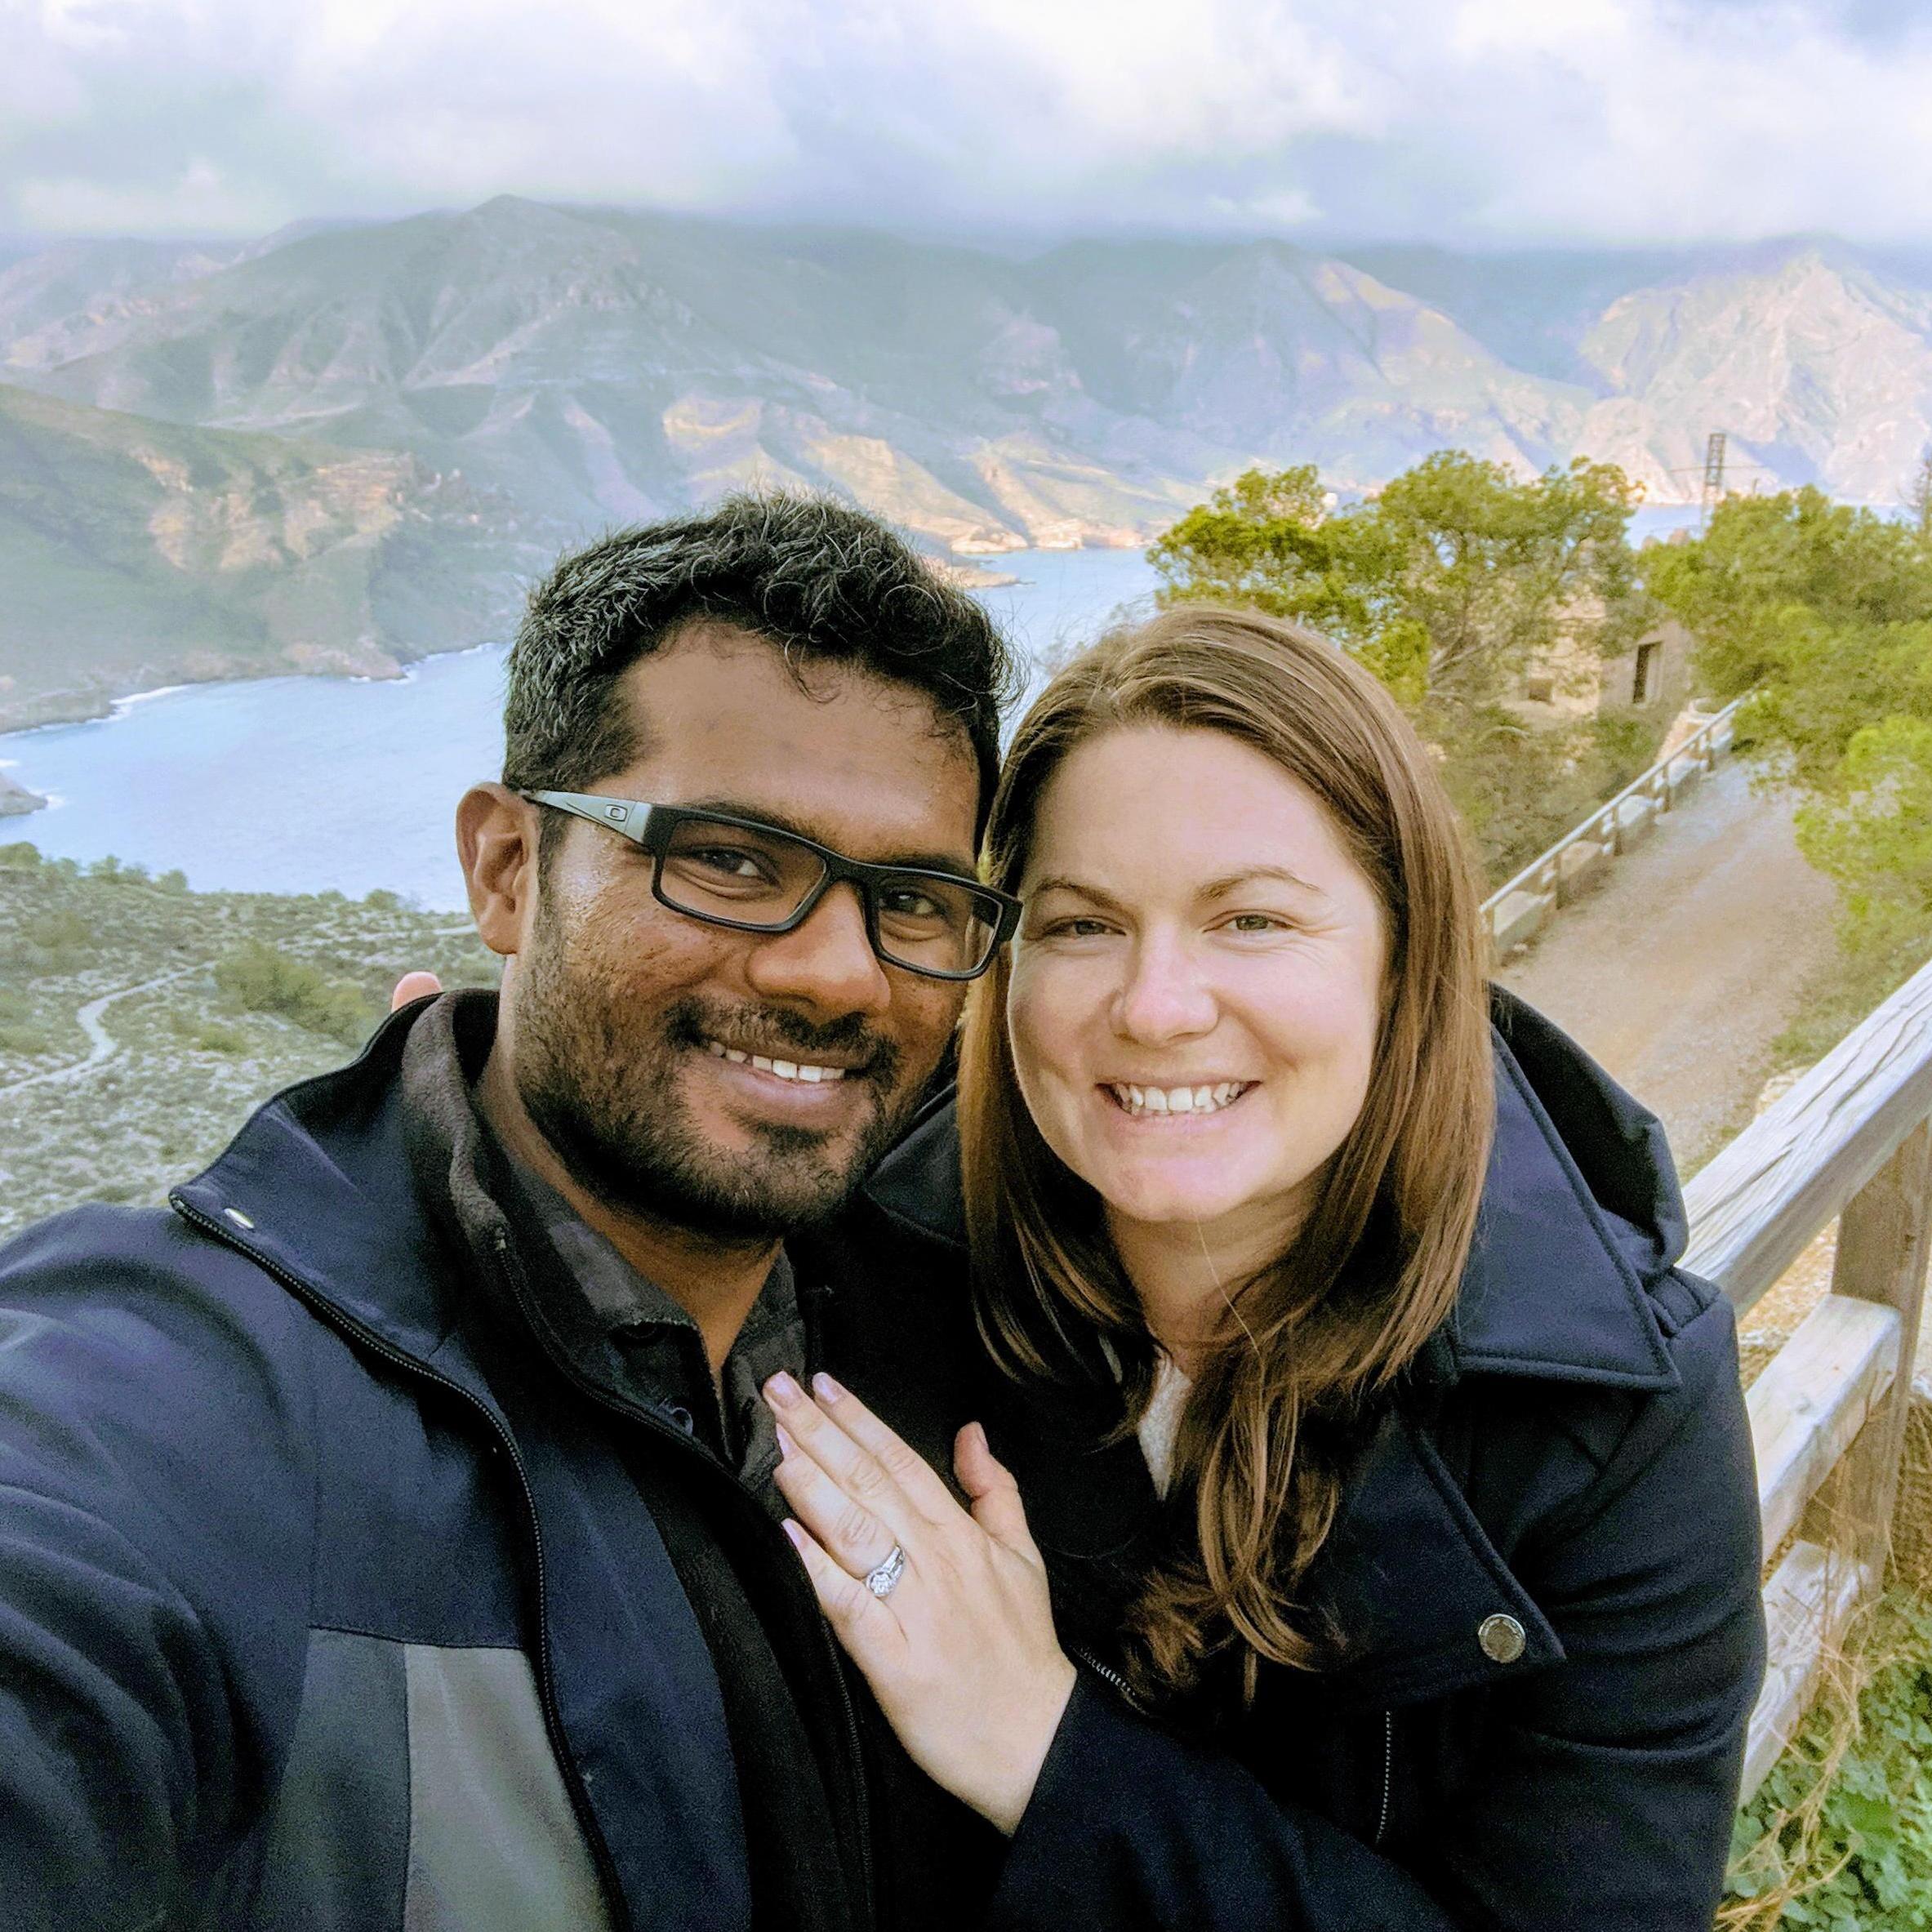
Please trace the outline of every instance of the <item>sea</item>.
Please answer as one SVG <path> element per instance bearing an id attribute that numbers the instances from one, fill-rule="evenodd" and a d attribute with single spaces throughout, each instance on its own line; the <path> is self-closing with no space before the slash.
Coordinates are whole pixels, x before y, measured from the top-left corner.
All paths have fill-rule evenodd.
<path id="1" fill-rule="evenodd" d="M 292 893 L 395 891 L 429 910 L 460 910 L 465 901 L 454 849 L 453 808 L 465 789 L 501 770 L 504 643 L 423 660 L 398 680 L 289 677 L 177 687 L 124 700 L 109 718 L 0 736 L 0 770 L 51 804 L 24 817 L 0 818 L 0 844 L 28 839 L 46 856 L 91 862 L 108 856 L 158 872 L 179 869 L 195 889 Z M 1157 577 L 1139 550 L 1019 551 L 984 560 L 985 568 L 1017 581 L 974 592 L 1015 644 L 1035 687 L 1045 666 L 1120 617 L 1150 606 Z"/>

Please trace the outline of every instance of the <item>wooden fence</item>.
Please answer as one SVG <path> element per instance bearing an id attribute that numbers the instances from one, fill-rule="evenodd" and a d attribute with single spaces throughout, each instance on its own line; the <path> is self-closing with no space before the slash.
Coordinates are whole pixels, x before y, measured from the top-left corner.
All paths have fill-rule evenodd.
<path id="1" fill-rule="evenodd" d="M 1743 1788 L 1748 1798 L 1790 1739 L 1854 1609 L 1881 1582 L 1899 1478 L 1932 1234 L 1932 964 L 1928 964 L 1715 1158 L 1686 1189 L 1693 1235 L 1685 1266 L 1719 1284 L 1740 1312 L 1761 1298 L 1835 1216 L 1840 1223 L 1831 1289 L 1747 1391 L 1765 1551 L 1780 1556 L 1765 1590 L 1770 1646 L 1769 1675 L 1751 1726 Z"/>
<path id="2" fill-rule="evenodd" d="M 1485 901 L 1483 914 L 1498 960 L 1534 936 L 1555 910 L 1596 884 L 1615 859 L 1648 837 L 1659 813 L 1669 812 L 1708 772 L 1732 743 L 1734 714 L 1743 700 L 1739 698 L 1703 723 L 1682 742 L 1577 826 Z"/>

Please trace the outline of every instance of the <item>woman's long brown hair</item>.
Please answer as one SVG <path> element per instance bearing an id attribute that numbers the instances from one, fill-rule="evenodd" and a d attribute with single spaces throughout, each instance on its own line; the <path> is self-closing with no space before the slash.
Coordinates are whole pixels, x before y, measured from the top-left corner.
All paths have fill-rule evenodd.
<path id="1" fill-rule="evenodd" d="M 1380 1035 L 1364 1106 L 1285 1253 L 1249 1282 L 1226 1284 L 1235 1314 L 1199 1361 L 1176 1445 L 1170 1494 L 1191 1496 L 1198 1536 L 1148 1576 L 1130 1619 L 1128 1664 L 1141 1690 L 1157 1697 L 1190 1688 L 1209 1658 L 1234 1652 L 1249 1698 L 1262 1662 L 1320 1668 L 1332 1633 L 1315 1628 L 1298 1599 L 1308 1569 L 1333 1524 L 1351 1449 L 1373 1405 L 1449 1315 L 1474 1233 L 1493 1125 L 1493 1075 L 1477 892 L 1460 827 L 1427 750 L 1378 679 L 1308 629 L 1245 612 L 1186 605 L 1109 636 L 1055 675 L 1017 730 L 992 808 L 987 849 L 992 883 L 1018 890 L 1044 789 L 1073 749 L 1115 728 L 1152 724 L 1223 732 L 1274 759 L 1319 799 L 1382 902 L 1389 946 Z M 1021 1379 L 1120 1374 L 1129 1429 L 1144 1413 L 1154 1383 L 1158 1349 L 1106 1237 L 1100 1199 L 1049 1151 L 1019 1097 L 1005 1016 L 1010 970 L 1005 954 L 973 990 L 962 1042 L 959 1111 L 966 1202 L 982 1329 L 998 1360 Z"/>

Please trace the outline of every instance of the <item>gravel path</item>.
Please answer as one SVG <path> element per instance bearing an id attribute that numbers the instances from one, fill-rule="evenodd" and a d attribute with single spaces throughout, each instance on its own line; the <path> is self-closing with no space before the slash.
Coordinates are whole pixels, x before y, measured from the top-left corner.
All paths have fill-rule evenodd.
<path id="1" fill-rule="evenodd" d="M 103 1025 L 103 1016 L 109 1007 L 122 999 L 156 989 L 206 969 L 200 964 L 176 971 L 103 995 L 78 1008 L 75 1017 L 91 1044 L 88 1054 L 83 1059 L 31 1075 L 0 1088 L 0 1097 L 10 1096 L 36 1086 L 51 1084 L 63 1084 L 90 1073 L 116 1056 L 121 1048 Z"/>
<path id="2" fill-rule="evenodd" d="M 1794 1016 L 1807 981 L 1833 958 L 1834 888 L 1798 855 L 1792 829 L 1792 800 L 1753 794 L 1746 766 L 1725 761 L 1678 810 L 1661 818 L 1649 841 L 1615 864 L 1595 895 L 1558 913 L 1538 943 L 1503 968 L 1497 977 L 1556 1021 L 1665 1122 L 1681 1167 L 1693 1169 L 1745 1120 L 1768 1073 L 1770 1045 Z"/>

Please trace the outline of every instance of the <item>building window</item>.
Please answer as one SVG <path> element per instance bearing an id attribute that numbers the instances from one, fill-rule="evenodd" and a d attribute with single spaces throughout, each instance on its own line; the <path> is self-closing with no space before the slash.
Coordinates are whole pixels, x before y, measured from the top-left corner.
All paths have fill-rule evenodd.
<path id="1" fill-rule="evenodd" d="M 1632 706 L 1645 706 L 1654 701 L 1658 695 L 1659 672 L 1662 648 L 1660 640 L 1649 640 L 1640 643 L 1636 648 L 1632 698 Z"/>

